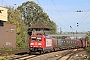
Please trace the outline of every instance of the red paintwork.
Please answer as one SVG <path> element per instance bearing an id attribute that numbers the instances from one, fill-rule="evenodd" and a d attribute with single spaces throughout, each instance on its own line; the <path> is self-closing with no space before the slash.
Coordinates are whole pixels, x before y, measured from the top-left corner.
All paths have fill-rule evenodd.
<path id="1" fill-rule="evenodd" d="M 38 45 L 39 43 L 42 44 L 42 41 L 34 40 L 32 40 L 32 37 L 41 37 L 43 36 L 32 35 L 30 39 L 30 47 L 42 47 L 44 45 Z"/>
<path id="2" fill-rule="evenodd" d="M 53 45 L 52 47 L 53 43 L 52 38 L 46 38 L 45 35 L 31 35 L 30 41 L 30 47 L 35 48 L 40 48 L 44 49 L 45 48 L 53 48 Z M 46 46 L 46 39 L 48 39 L 52 41 L 52 44 L 51 46 Z M 32 40 L 31 38 L 33 37 L 42 38 L 42 40 L 40 41 L 36 40 Z M 41 44 L 41 45 L 40 46 L 40 44 Z"/>
<path id="3" fill-rule="evenodd" d="M 77 39 L 78 45 L 80 47 L 82 47 L 81 41 Z"/>
<path id="4" fill-rule="evenodd" d="M 83 38 L 83 40 L 81 40 L 83 45 L 82 47 L 86 47 L 86 42 Z"/>
<path id="5" fill-rule="evenodd" d="M 82 38 L 78 39 L 74 39 L 77 40 L 78 44 L 79 47 L 83 47 L 83 48 L 87 47 L 87 43 L 85 39 Z"/>

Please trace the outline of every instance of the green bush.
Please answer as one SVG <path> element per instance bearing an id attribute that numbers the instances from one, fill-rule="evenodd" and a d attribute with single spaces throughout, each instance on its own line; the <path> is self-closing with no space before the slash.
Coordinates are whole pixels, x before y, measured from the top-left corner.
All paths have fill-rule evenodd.
<path id="1" fill-rule="evenodd" d="M 0 58 L 0 60 L 8 60 L 5 58 Z"/>

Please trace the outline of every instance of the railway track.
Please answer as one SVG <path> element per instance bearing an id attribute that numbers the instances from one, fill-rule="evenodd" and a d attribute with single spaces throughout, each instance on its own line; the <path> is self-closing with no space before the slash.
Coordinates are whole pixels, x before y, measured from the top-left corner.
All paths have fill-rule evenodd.
<path id="1" fill-rule="evenodd" d="M 36 55 L 31 55 L 27 54 L 25 55 L 18 55 L 15 57 L 13 58 L 8 59 L 10 60 L 27 60 L 31 58 L 36 57 Z"/>
<path id="2" fill-rule="evenodd" d="M 70 60 L 70 59 L 73 55 L 83 51 L 85 50 L 81 50 L 75 49 L 76 50 L 72 50 L 68 52 L 64 53 L 61 54 L 63 55 L 56 59 L 57 60 Z"/>
<path id="3" fill-rule="evenodd" d="M 78 53 L 79 52 L 85 51 L 81 49 L 73 49 L 71 50 L 67 50 L 54 52 L 50 53 L 43 54 L 39 55 L 41 54 L 28 55 L 30 54 L 20 55 L 16 55 L 15 57 L 8 59 L 11 60 L 70 60 L 70 59 L 73 55 Z M 58 56 L 54 56 L 57 54 L 58 54 Z"/>
<path id="4" fill-rule="evenodd" d="M 15 55 L 15 56 L 9 59 L 10 60 L 31 60 L 29 59 L 34 58 L 41 55 L 37 53 L 37 54 L 34 53 L 30 55 L 28 52 L 27 54 L 23 54 L 25 55 L 21 54 Z"/>
<path id="5" fill-rule="evenodd" d="M 35 53 L 30 55 L 29 52 L 28 54 L 22 55 L 16 55 L 15 57 L 8 59 L 11 60 L 30 60 L 34 58 L 38 58 L 36 57 L 44 55 L 46 54 L 41 54 L 37 53 L 35 55 Z M 49 53 L 45 53 L 47 54 Z"/>
<path id="6" fill-rule="evenodd" d="M 54 56 L 57 54 L 60 55 L 59 54 L 61 55 L 61 53 L 65 53 L 69 54 L 67 52 L 72 50 L 63 50 L 65 51 L 60 51 L 48 53 L 44 54 L 31 58 L 29 59 L 32 60 L 56 60 L 58 58 Z M 62 52 L 60 53 L 58 54 L 58 52 Z"/>

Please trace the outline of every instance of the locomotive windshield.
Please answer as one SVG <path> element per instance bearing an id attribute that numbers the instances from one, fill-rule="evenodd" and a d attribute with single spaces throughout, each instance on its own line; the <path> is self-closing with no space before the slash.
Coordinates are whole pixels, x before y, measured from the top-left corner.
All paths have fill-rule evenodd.
<path id="1" fill-rule="evenodd" d="M 41 41 L 42 39 L 43 38 L 38 38 L 37 36 L 37 40 Z"/>
<path id="2" fill-rule="evenodd" d="M 36 40 L 36 37 L 31 37 L 32 40 Z"/>
<path id="3" fill-rule="evenodd" d="M 43 39 L 40 37 L 31 37 L 32 40 L 37 40 L 41 41 Z"/>

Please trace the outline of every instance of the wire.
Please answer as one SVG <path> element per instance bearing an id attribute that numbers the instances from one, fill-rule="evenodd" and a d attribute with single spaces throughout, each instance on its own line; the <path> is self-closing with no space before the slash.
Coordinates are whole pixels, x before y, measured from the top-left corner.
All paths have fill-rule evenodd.
<path id="1" fill-rule="evenodd" d="M 66 28 L 62 25 L 61 25 L 62 24 L 56 21 L 55 22 L 59 24 L 60 24 L 63 28 L 68 29 Z M 39 0 L 36 1 L 39 3 L 40 7 L 41 5 L 40 3 Z M 54 22 L 54 19 L 53 18 L 49 16 L 49 17 L 53 19 Z M 44 9 L 44 8 L 43 7 L 43 9 Z M 48 11 L 48 10 L 47 9 L 47 11 Z"/>
<path id="2" fill-rule="evenodd" d="M 60 23 L 56 21 L 54 21 L 64 28 L 66 29 L 68 28 L 66 28 Z M 54 20 L 51 16 L 50 18 L 52 18 Z"/>
<path id="3" fill-rule="evenodd" d="M 3 8 L 4 6 L 4 5 L 8 6 L 7 5 L 11 6 L 3 0 L 1 1 L 3 2 L 0 2 L 1 3 L 2 3 Z"/>
<path id="4" fill-rule="evenodd" d="M 81 23 L 84 21 L 82 20 L 86 14 L 90 11 L 90 7 L 82 17 L 79 22 Z M 86 18 L 85 17 L 85 19 L 86 19 Z M 80 21 L 81 21 L 82 22 L 80 22 Z"/>
<path id="5" fill-rule="evenodd" d="M 82 16 L 81 20 L 78 22 L 78 26 L 75 29 L 77 29 L 79 25 L 80 26 L 80 24 L 82 24 L 87 19 L 87 17 L 89 17 L 90 16 L 90 14 L 87 16 L 85 19 L 83 19 L 84 17 L 90 11 L 90 8 L 86 11 L 86 13 Z M 81 21 L 81 22 L 80 22 Z"/>
<path id="6" fill-rule="evenodd" d="M 81 21 L 80 24 L 84 22 L 87 18 L 88 17 L 90 16 L 90 13 L 86 18 Z"/>
<path id="7" fill-rule="evenodd" d="M 53 1 L 54 0 L 51 0 L 53 4 L 57 10 L 57 11 L 61 17 L 65 22 L 68 26 L 69 26 L 60 13 L 55 4 Z"/>
<path id="8" fill-rule="evenodd" d="M 43 8 L 38 0 L 37 1 L 42 8 Z"/>

